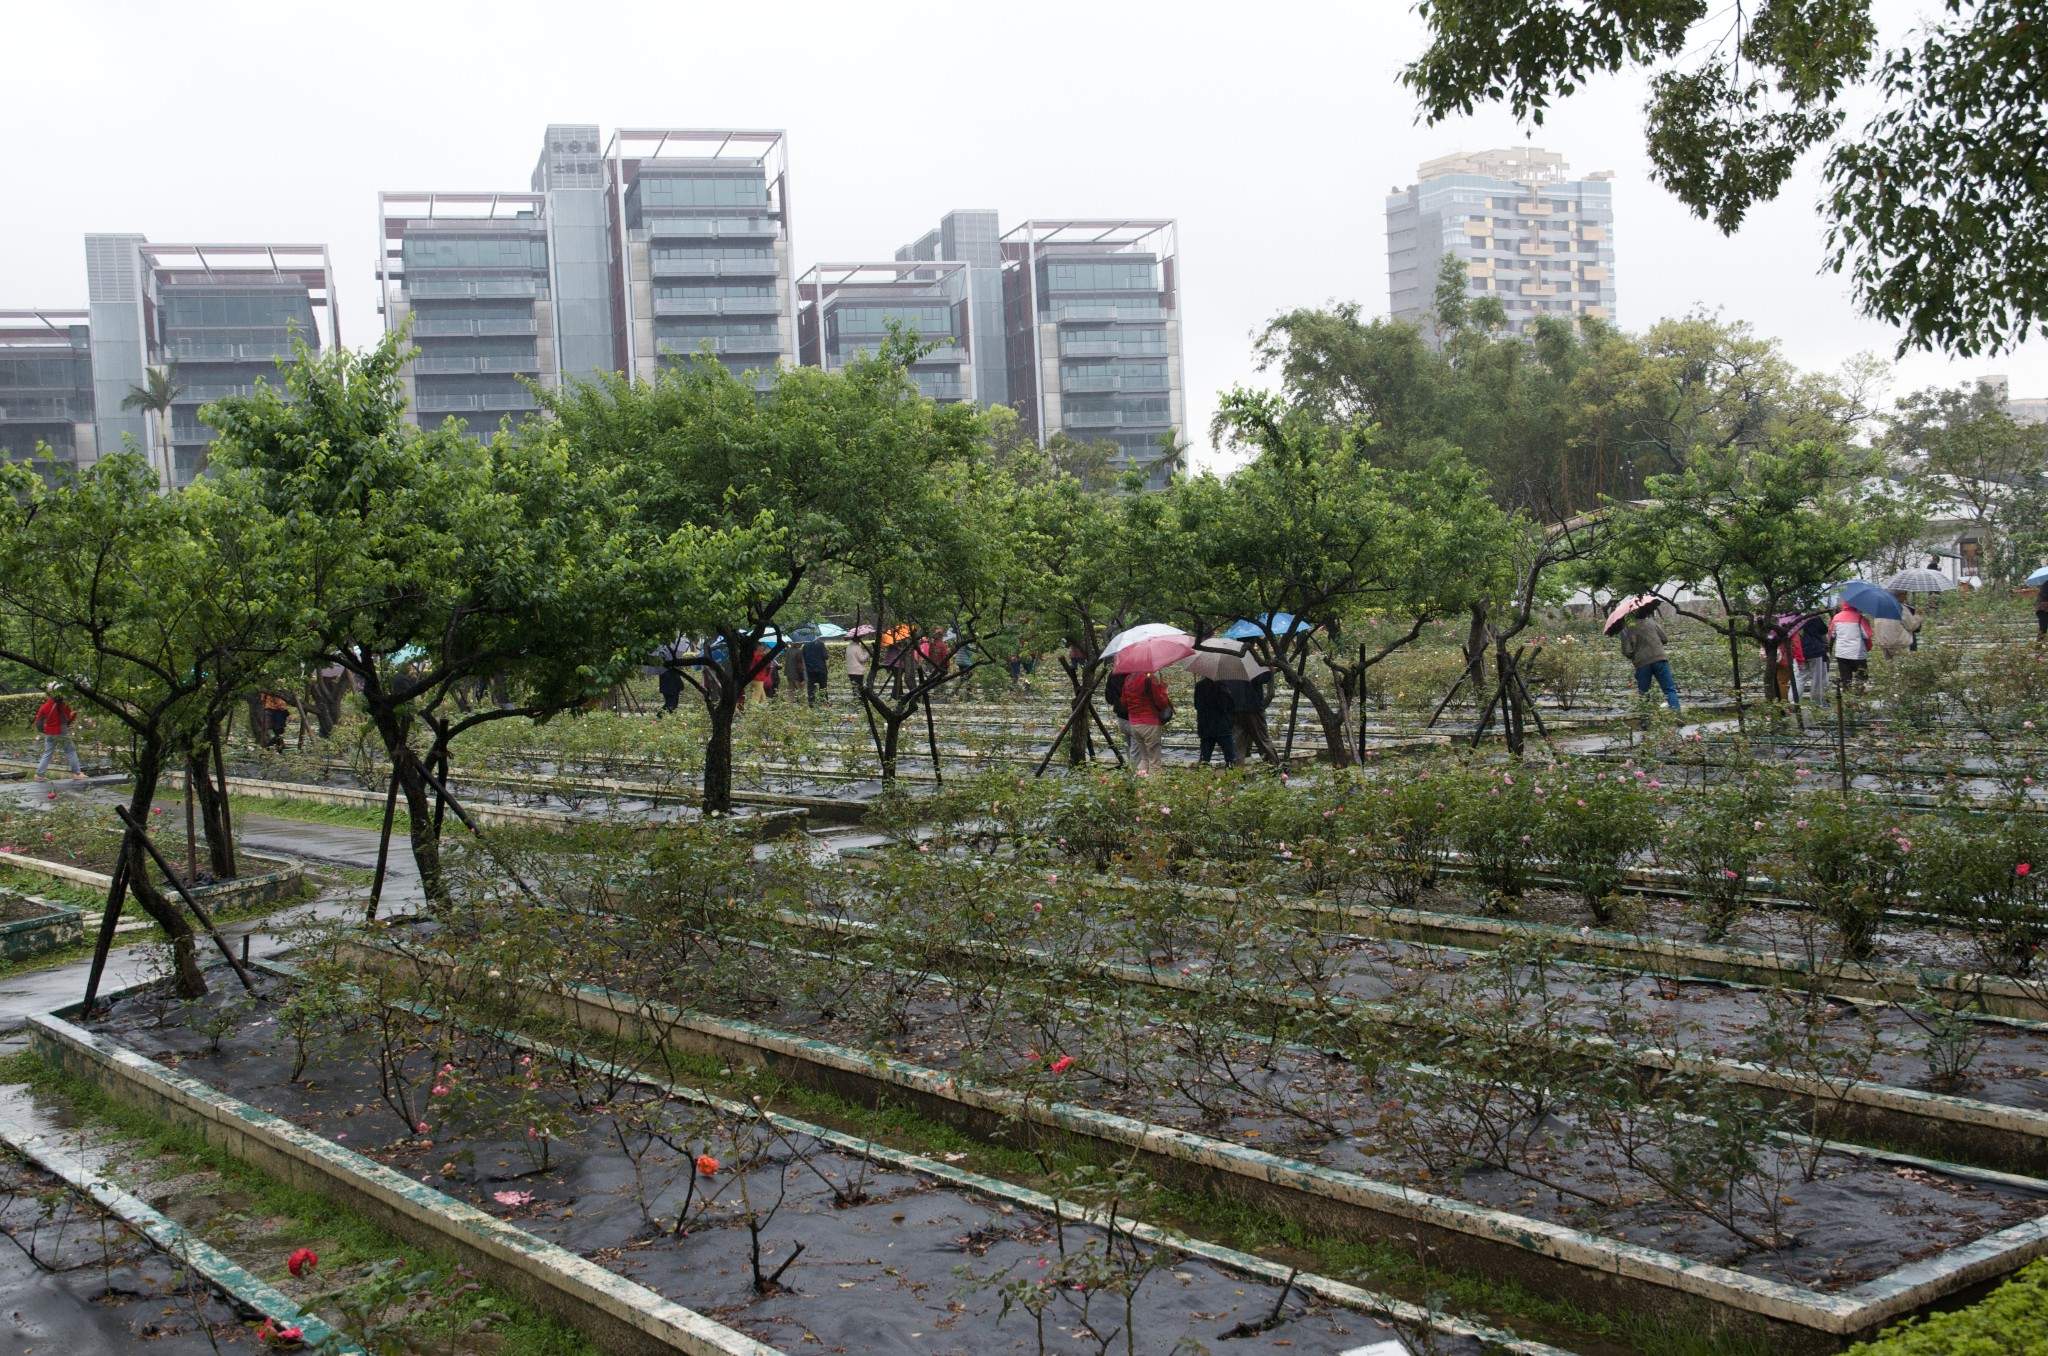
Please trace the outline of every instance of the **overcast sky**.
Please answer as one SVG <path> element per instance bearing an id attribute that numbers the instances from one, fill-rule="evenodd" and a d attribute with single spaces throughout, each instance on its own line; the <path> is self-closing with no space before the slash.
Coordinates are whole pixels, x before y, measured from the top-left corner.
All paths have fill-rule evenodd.
<path id="1" fill-rule="evenodd" d="M 1856 314 L 1842 278 L 1818 272 L 1823 232 L 1813 166 L 1731 239 L 1696 221 L 1649 180 L 1641 144 L 1641 81 L 1605 81 L 1566 102 L 1532 135 L 1503 112 L 1426 128 L 1396 77 L 1424 40 L 1407 0 L 1166 5 L 1045 0 L 1029 5 L 554 3 L 359 0 L 347 5 L 192 3 L 181 7 L 73 0 L 11 9 L 7 81 L 0 83 L 0 146 L 12 190 L 0 230 L 0 308 L 84 305 L 83 233 L 137 230 L 160 242 L 324 242 L 333 249 L 343 340 L 360 343 L 374 333 L 375 196 L 380 189 L 525 189 L 548 121 L 634 126 L 786 128 L 797 265 L 888 257 L 954 206 L 999 208 L 1005 228 L 1028 217 L 1161 216 L 1179 220 L 1190 427 L 1204 431 L 1219 389 L 1255 380 L 1249 336 L 1277 311 L 1338 299 L 1387 310 L 1383 198 L 1429 156 L 1532 139 L 1581 170 L 1615 172 L 1618 321 L 1631 329 L 1699 307 L 1751 322 L 1804 367 L 1830 368 L 1861 351 L 1890 356 L 1897 334 Z M 1900 362 L 1893 392 L 2004 372 L 2015 395 L 2048 395 L 2048 343 L 2034 341 L 2012 354 L 1955 362 L 1923 353 Z M 1879 0 L 1895 32 L 1914 20 L 1916 5 Z"/>

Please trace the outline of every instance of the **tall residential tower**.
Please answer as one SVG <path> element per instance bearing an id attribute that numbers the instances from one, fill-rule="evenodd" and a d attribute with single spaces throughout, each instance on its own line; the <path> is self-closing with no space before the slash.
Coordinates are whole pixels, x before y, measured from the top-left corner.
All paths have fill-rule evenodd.
<path id="1" fill-rule="evenodd" d="M 1506 311 L 1510 330 L 1521 334 L 1539 316 L 1616 318 L 1611 173 L 1601 172 L 1570 179 L 1562 157 L 1531 147 L 1448 155 L 1422 164 L 1416 183 L 1387 197 L 1387 240 L 1391 315 L 1424 325 L 1432 312 L 1442 258 L 1451 254 L 1464 267 L 1469 297 L 1497 296 Z"/>

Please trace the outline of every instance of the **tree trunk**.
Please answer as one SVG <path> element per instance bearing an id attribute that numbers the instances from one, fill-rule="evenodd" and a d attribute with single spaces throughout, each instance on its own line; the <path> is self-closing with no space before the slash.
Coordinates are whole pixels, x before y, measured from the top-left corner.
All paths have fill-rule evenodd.
<path id="1" fill-rule="evenodd" d="M 372 707 L 370 712 L 406 802 L 409 819 L 409 836 L 424 895 L 430 907 L 444 907 L 451 903 L 439 857 L 439 834 L 429 797 L 430 789 L 423 767 L 413 753 L 409 740 L 411 718 L 401 718 L 387 708 Z"/>
<path id="2" fill-rule="evenodd" d="M 1336 767 L 1348 767 L 1354 764 L 1347 716 L 1322 693 L 1318 685 L 1307 677 L 1307 661 L 1304 657 L 1298 669 L 1282 665 L 1282 672 L 1297 694 L 1307 698 L 1315 712 L 1324 734 L 1326 760 Z"/>
<path id="3" fill-rule="evenodd" d="M 906 718 L 906 714 L 900 714 L 892 708 L 883 708 L 884 740 L 882 759 L 882 777 L 885 783 L 892 782 L 896 778 L 900 729 Z"/>
<path id="4" fill-rule="evenodd" d="M 705 748 L 704 778 L 702 808 L 705 815 L 729 815 L 732 811 L 732 749 L 736 691 L 730 678 L 720 683 L 717 697 L 707 702 L 710 726 Z"/>
<path id="5" fill-rule="evenodd" d="M 135 855 L 129 874 L 130 889 L 142 909 L 167 935 L 172 945 L 174 993 L 181 999 L 195 999 L 205 995 L 208 987 L 198 964 L 193 927 L 180 910 L 168 900 L 149 877 L 150 864 L 139 843 L 130 849 Z M 150 824 L 150 811 L 162 768 L 163 750 L 160 741 L 141 739 L 136 750 L 135 781 L 129 807 L 137 822 L 146 826 Z"/>
<path id="6" fill-rule="evenodd" d="M 186 778 L 198 805 L 209 852 L 209 871 L 217 881 L 234 880 L 238 874 L 233 848 L 227 806 L 213 775 L 211 745 L 207 744 L 192 749 L 186 759 Z"/>
<path id="7" fill-rule="evenodd" d="M 330 737 L 341 716 L 344 695 L 347 689 L 347 679 L 342 676 L 327 677 L 315 676 L 309 681 L 308 688 L 317 732 L 322 739 Z"/>

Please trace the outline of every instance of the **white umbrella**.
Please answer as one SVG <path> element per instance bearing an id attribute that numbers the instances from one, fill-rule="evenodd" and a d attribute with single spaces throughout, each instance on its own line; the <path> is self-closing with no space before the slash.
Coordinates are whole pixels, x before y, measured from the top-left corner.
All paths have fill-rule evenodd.
<path id="1" fill-rule="evenodd" d="M 1181 661 L 1181 665 L 1194 675 L 1223 681 L 1253 679 L 1269 671 L 1247 652 L 1244 642 L 1225 638 L 1213 638 L 1198 643 L 1192 653 Z"/>
<path id="2" fill-rule="evenodd" d="M 1902 570 L 1882 581 L 1883 588 L 1893 592 L 1920 593 L 1935 593 L 1955 590 L 1957 586 L 1955 582 L 1937 571 L 1924 568 L 1915 567 Z"/>
<path id="3" fill-rule="evenodd" d="M 1153 672 L 1175 663 L 1191 654 L 1195 648 L 1193 637 L 1177 628 L 1163 624 L 1145 624 L 1127 629 L 1111 639 L 1101 652 L 1104 658 L 1113 658 L 1112 671 L 1116 673 L 1138 673 Z"/>

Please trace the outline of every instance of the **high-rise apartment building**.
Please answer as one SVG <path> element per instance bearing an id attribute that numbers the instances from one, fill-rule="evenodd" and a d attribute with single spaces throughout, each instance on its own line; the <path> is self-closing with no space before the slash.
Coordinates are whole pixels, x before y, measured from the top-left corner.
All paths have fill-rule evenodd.
<path id="1" fill-rule="evenodd" d="M 1041 445 L 1055 431 L 1083 441 L 1108 440 L 1117 443 L 1124 464 L 1159 460 L 1163 434 L 1185 434 L 1176 225 L 1171 220 L 1030 220 L 1002 236 L 1009 398 Z"/>
<path id="2" fill-rule="evenodd" d="M 908 371 L 925 397 L 946 402 L 980 400 L 977 378 L 981 360 L 971 314 L 968 264 L 953 262 L 898 261 L 884 263 L 815 265 L 797 283 L 799 357 L 805 365 L 836 371 L 857 356 L 872 354 L 888 336 L 892 325 L 913 333 L 932 350 L 912 363 Z"/>
<path id="3" fill-rule="evenodd" d="M 966 332 L 973 353 L 972 370 L 975 399 L 984 405 L 1009 404 L 1008 373 L 1004 337 L 1002 240 L 997 211 L 988 209 L 960 209 L 945 214 L 937 228 L 896 251 L 897 260 L 942 261 L 959 265 L 967 301 Z"/>
<path id="4" fill-rule="evenodd" d="M 85 311 L 31 309 L 0 312 L 0 456 L 24 461 L 46 445 L 59 459 L 82 465 L 96 460 L 95 406 L 89 316 Z"/>
<path id="5" fill-rule="evenodd" d="M 1387 197 L 1387 239 L 1391 316 L 1427 326 L 1443 257 L 1453 255 L 1464 269 L 1469 297 L 1498 297 L 1514 332 L 1521 333 L 1540 316 L 1616 318 L 1611 173 L 1601 172 L 1570 179 L 1563 157 L 1531 147 L 1447 155 L 1420 165 L 1418 182 Z"/>
<path id="6" fill-rule="evenodd" d="M 102 455 L 133 440 L 172 485 L 187 485 L 203 471 L 214 432 L 197 418 L 201 406 L 226 396 L 248 394 L 260 380 L 278 384 L 277 360 L 289 357 L 295 340 L 319 350 L 339 344 L 330 259 L 323 245 L 164 245 L 131 233 L 86 236 L 90 341 L 98 451 Z M 153 367 L 169 372 L 178 391 L 166 421 L 121 406 Z"/>
<path id="7" fill-rule="evenodd" d="M 650 379 L 663 367 L 707 351 L 736 373 L 796 362 L 786 144 L 780 131 L 734 131 L 691 129 L 621 129 L 614 133 L 605 158 L 610 181 L 614 301 L 617 317 L 614 363 L 619 371 Z"/>

